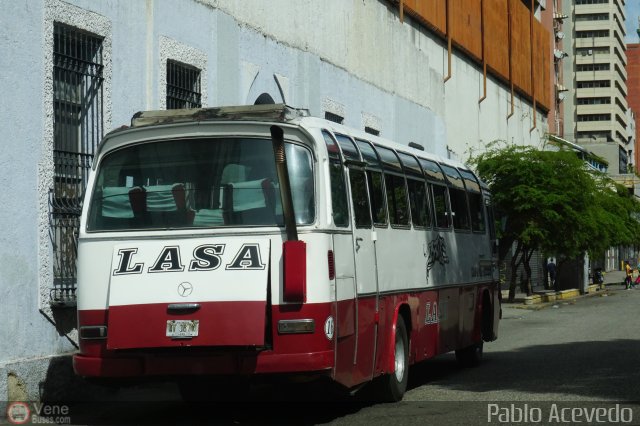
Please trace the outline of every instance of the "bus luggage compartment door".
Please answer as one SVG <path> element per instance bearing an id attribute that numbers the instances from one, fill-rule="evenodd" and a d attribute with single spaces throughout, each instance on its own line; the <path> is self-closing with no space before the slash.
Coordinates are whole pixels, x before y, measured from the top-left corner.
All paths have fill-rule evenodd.
<path id="1" fill-rule="evenodd" d="M 121 349 L 186 346 L 264 346 L 265 322 L 270 246 L 269 238 L 246 237 L 207 238 L 172 240 L 137 241 L 114 246 L 110 281 L 107 349 Z"/>

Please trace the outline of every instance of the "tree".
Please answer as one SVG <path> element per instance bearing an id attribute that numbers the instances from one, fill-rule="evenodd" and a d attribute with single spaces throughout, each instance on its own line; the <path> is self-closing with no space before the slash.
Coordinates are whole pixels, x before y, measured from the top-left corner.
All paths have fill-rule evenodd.
<path id="1" fill-rule="evenodd" d="M 529 262 L 535 249 L 554 254 L 561 259 L 572 259 L 587 252 L 598 253 L 613 245 L 635 243 L 640 235 L 640 224 L 636 219 L 640 208 L 623 187 L 617 187 L 602 173 L 590 170 L 583 161 L 572 151 L 541 151 L 532 147 L 507 146 L 497 147 L 493 142 L 487 151 L 470 160 L 475 165 L 479 175 L 490 187 L 500 226 L 500 258 L 502 262 L 515 242 L 516 248 L 511 261 L 511 270 L 509 300 L 515 297 L 517 267 L 522 263 L 526 274 L 527 292 L 531 293 L 531 270 Z"/>

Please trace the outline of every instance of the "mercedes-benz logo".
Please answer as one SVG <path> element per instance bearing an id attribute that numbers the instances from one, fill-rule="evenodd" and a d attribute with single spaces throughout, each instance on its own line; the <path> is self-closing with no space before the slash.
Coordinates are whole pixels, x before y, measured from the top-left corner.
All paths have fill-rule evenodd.
<path id="1" fill-rule="evenodd" d="M 179 295 L 183 297 L 187 297 L 188 296 L 192 293 L 193 289 L 193 285 L 191 283 L 187 282 L 183 282 L 178 285 L 178 286 L 177 290 Z"/>

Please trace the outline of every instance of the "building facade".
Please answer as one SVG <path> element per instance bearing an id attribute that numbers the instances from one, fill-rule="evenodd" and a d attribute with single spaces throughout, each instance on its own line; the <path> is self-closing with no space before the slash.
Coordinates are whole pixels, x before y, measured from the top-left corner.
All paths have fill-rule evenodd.
<path id="1" fill-rule="evenodd" d="M 553 48 L 550 64 L 550 96 L 551 101 L 548 116 L 549 130 L 549 134 L 562 138 L 564 138 L 564 115 L 565 105 L 564 100 L 567 95 L 567 89 L 564 84 L 564 62 L 571 60 L 570 56 L 565 50 L 565 32 L 564 23 L 569 17 L 563 14 L 562 4 L 564 0 L 554 0 L 546 3 L 546 8 L 541 9 L 541 22 L 549 32 L 550 44 Z"/>
<path id="2" fill-rule="evenodd" d="M 534 13 L 545 2 L 513 0 L 435 0 L 431 2 L 370 0 L 291 1 L 281 0 L 201 0 L 161 1 L 21 0 L 0 5 L 0 58 L 3 68 L 0 125 L 3 130 L 0 176 L 4 201 L 0 211 L 0 298 L 5 303 L 0 312 L 0 399 L 38 399 L 61 358 L 75 351 L 75 238 L 84 187 L 95 148 L 106 131 L 129 123 L 132 115 L 139 110 L 281 102 L 402 143 L 416 142 L 438 155 L 462 159 L 497 139 L 516 144 L 539 146 L 549 129 L 546 116 L 551 104 L 549 36 Z"/>
<path id="3" fill-rule="evenodd" d="M 571 46 L 571 61 L 567 60 L 564 66 L 565 82 L 569 95 L 565 100 L 565 136 L 607 160 L 609 164 L 609 173 L 616 175 L 627 173 L 627 165 L 630 161 L 629 155 L 633 148 L 629 143 L 627 109 L 627 85 L 625 33 L 625 0 L 573 0 L 563 2 L 563 13 L 569 17 L 566 23 L 565 46 Z"/>
<path id="4" fill-rule="evenodd" d="M 636 43 L 631 44 L 627 44 L 627 58 L 628 62 L 626 67 L 628 78 L 627 84 L 628 88 L 627 101 L 629 106 L 634 112 L 636 115 L 640 110 L 640 44 Z M 635 171 L 640 173 L 640 152 L 637 145 L 640 140 L 639 128 L 636 124 L 634 136 L 635 138 L 633 162 Z"/>

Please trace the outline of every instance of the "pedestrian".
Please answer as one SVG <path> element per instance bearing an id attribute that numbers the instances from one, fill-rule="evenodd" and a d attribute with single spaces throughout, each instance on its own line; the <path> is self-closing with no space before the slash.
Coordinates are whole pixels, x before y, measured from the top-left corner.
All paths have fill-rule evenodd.
<path id="1" fill-rule="evenodd" d="M 547 264 L 547 269 L 549 276 L 549 282 L 550 288 L 554 288 L 554 291 L 558 292 L 558 289 L 556 283 L 556 265 L 553 258 L 551 258 Z"/>
<path id="2" fill-rule="evenodd" d="M 599 267 L 595 269 L 594 276 L 594 284 L 603 284 L 604 282 L 604 276 L 602 270 L 603 269 Z"/>
<path id="3" fill-rule="evenodd" d="M 625 273 L 626 271 L 625 285 L 626 289 L 631 289 L 632 279 L 632 269 L 630 265 L 629 261 L 625 261 Z"/>

